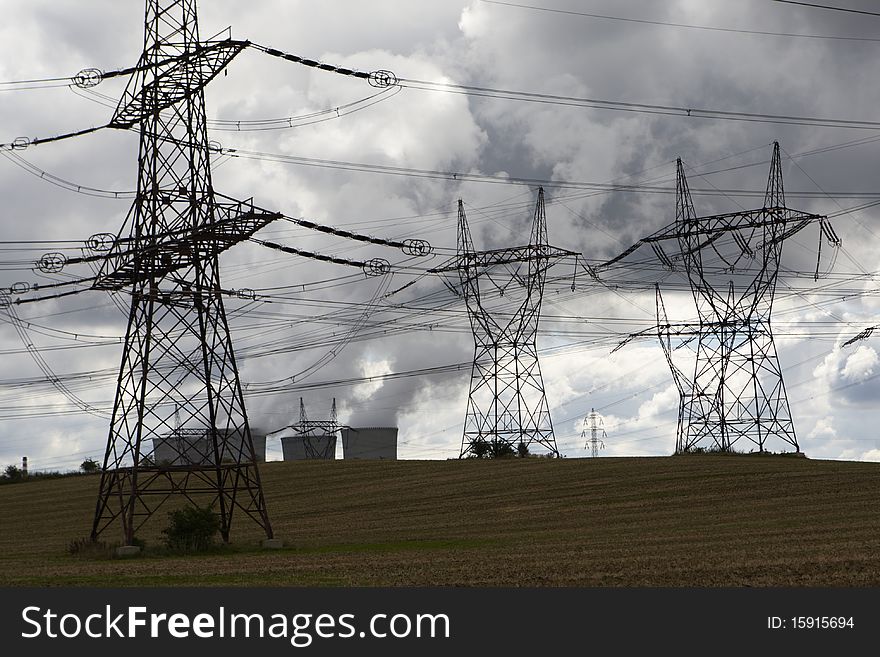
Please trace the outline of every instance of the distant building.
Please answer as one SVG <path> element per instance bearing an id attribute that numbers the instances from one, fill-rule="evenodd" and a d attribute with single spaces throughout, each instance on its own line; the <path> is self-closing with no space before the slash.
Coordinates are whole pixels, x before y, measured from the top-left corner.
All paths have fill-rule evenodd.
<path id="1" fill-rule="evenodd" d="M 376 460 L 397 460 L 397 449 L 398 427 L 374 427 L 354 428 L 342 428 L 343 458 L 347 460 L 353 459 Z"/>
<path id="2" fill-rule="evenodd" d="M 158 465 L 182 466 L 191 465 L 214 465 L 214 455 L 213 442 L 205 429 L 190 429 L 182 428 L 164 435 L 159 439 L 153 439 L 152 461 Z M 238 456 L 243 448 L 243 435 L 237 431 L 219 432 L 225 435 L 225 455 L 221 456 L 221 461 L 234 462 L 239 460 Z M 266 431 L 251 427 L 251 436 L 257 462 L 266 462 Z M 241 460 L 248 460 L 246 453 Z"/>
<path id="3" fill-rule="evenodd" d="M 297 434 L 297 435 L 281 437 L 281 442 L 284 461 L 315 460 L 335 460 L 337 438 L 336 434 L 312 435 Z"/>

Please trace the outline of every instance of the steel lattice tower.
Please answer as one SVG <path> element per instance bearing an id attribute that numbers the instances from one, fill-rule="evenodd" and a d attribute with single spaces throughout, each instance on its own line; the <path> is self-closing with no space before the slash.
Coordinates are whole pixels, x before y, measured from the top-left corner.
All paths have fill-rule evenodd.
<path id="1" fill-rule="evenodd" d="M 303 451 L 306 459 L 331 460 L 335 458 L 337 438 L 337 434 L 344 429 L 352 430 L 350 426 L 339 424 L 337 410 L 336 399 L 333 397 L 329 420 L 310 420 L 307 415 L 303 399 L 300 397 L 300 410 L 298 422 L 272 433 L 276 434 L 287 429 L 291 429 L 296 433 L 295 438 L 303 441 Z"/>
<path id="2" fill-rule="evenodd" d="M 213 190 L 203 88 L 247 45 L 244 41 L 199 41 L 196 0 L 147 0 L 144 52 L 110 125 L 124 130 L 140 125 L 138 192 L 128 217 L 129 236 L 119 238 L 94 287 L 101 289 L 130 289 L 131 306 L 92 534 L 94 540 L 114 522 L 121 522 L 125 542 L 130 545 L 138 528 L 174 493 L 195 502 L 211 500 L 221 519 L 222 538 L 228 541 L 234 511 L 240 510 L 259 524 L 268 538 L 272 538 L 221 291 L 217 254 L 271 220 L 240 203 L 217 203 Z M 151 462 L 148 448 L 183 430 L 202 434 L 212 452 L 207 464 L 172 467 Z"/>
<path id="3" fill-rule="evenodd" d="M 604 440 L 607 436 L 604 427 L 604 421 L 601 415 L 592 408 L 590 414 L 584 418 L 584 427 L 581 437 L 586 439 L 584 449 L 590 448 L 592 458 L 597 458 L 599 455 L 599 450 L 605 448 Z"/>
<path id="4" fill-rule="evenodd" d="M 548 245 L 544 193 L 542 188 L 538 195 L 529 245 L 486 251 L 475 251 L 463 204 L 459 200 L 457 255 L 453 268 L 458 271 L 460 288 L 466 302 L 475 343 L 474 359 L 460 456 L 512 453 L 538 445 L 559 456 L 540 370 L 536 341 L 545 279 L 548 268 L 559 258 L 576 254 Z M 504 310 L 487 308 L 486 296 L 481 290 L 481 281 L 496 286 L 504 302 Z M 504 300 L 505 291 L 512 302 Z"/>
<path id="5" fill-rule="evenodd" d="M 836 238 L 825 217 L 789 209 L 785 202 L 779 144 L 775 142 L 763 207 L 756 210 L 704 217 L 697 217 L 680 159 L 677 168 L 676 223 L 644 242 L 677 239 L 682 265 L 688 277 L 699 320 L 698 325 L 670 325 L 658 287 L 657 296 L 658 333 L 681 398 L 676 447 L 677 454 L 703 448 L 727 451 L 747 445 L 758 452 L 799 449 L 771 327 L 771 314 L 784 241 L 815 221 L 832 243 Z M 674 350 L 687 345 L 695 352 L 693 375 L 689 377 L 674 361 Z M 682 341 L 674 348 L 672 337 Z"/>

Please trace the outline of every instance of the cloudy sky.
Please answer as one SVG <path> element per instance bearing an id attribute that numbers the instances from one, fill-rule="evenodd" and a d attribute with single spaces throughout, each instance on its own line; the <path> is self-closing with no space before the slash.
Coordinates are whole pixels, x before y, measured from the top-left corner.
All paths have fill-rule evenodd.
<path id="1" fill-rule="evenodd" d="M 423 273 L 454 253 L 457 199 L 465 201 L 477 249 L 524 244 L 537 188 L 508 178 L 547 180 L 549 241 L 599 263 L 675 219 L 675 158 L 683 158 L 700 215 L 759 207 L 766 180 L 772 141 L 781 141 L 789 206 L 833 217 L 842 248 L 823 247 L 820 281 L 813 281 L 818 238 L 813 226 L 786 243 L 774 317 L 776 340 L 801 449 L 812 457 L 880 460 L 880 443 L 871 427 L 879 420 L 880 365 L 874 336 L 845 347 L 843 343 L 878 321 L 875 273 L 880 268 L 878 208 L 845 211 L 869 203 L 878 186 L 879 125 L 815 125 L 722 119 L 561 103 L 449 93 L 412 84 L 381 94 L 363 81 L 284 62 L 252 49 L 244 51 L 207 89 L 210 135 L 225 151 L 214 159 L 216 190 L 294 216 L 387 239 L 425 238 L 436 248 L 434 257 L 413 259 L 398 251 L 315 234 L 289 223 L 274 224 L 259 236 L 302 249 L 361 260 L 381 256 L 398 265 L 390 277 L 368 278 L 355 268 L 318 263 L 243 243 L 221 257 L 224 287 L 257 291 L 257 300 L 227 300 L 252 425 L 275 430 L 293 420 L 301 395 L 317 420 L 336 397 L 342 421 L 355 425 L 397 424 L 402 458 L 445 458 L 458 456 L 470 369 L 392 378 L 368 378 L 468 362 L 474 347 L 464 306 L 437 278 Z M 880 52 L 880 18 L 760 0 L 533 0 L 540 9 L 474 0 L 252 0 L 214 0 L 199 7 L 203 38 L 230 28 L 233 37 L 348 68 L 390 70 L 402 79 L 635 104 L 866 122 L 876 121 L 880 94 L 869 65 Z M 647 253 L 637 271 L 616 270 L 601 285 L 560 265 L 547 285 L 539 345 L 546 388 L 560 450 L 569 458 L 585 456 L 581 423 L 592 407 L 604 415 L 608 437 L 603 455 L 664 455 L 674 450 L 678 396 L 657 341 L 636 339 L 612 354 L 619 341 L 653 322 L 653 282 L 663 280 L 669 316 L 685 322 L 695 316 L 683 279 L 650 262 Z M 125 296 L 89 293 L 17 307 L 20 331 L 0 314 L 0 464 L 14 463 L 27 454 L 34 468 L 67 468 L 103 454 L 111 403 L 127 315 Z M 46 251 L 76 256 L 90 234 L 120 231 L 136 183 L 137 135 L 109 130 L 18 151 L 0 158 L 0 284 L 24 300 L 23 286 L 92 274 L 84 264 L 47 278 L 29 265 Z M 102 0 L 1 0 L 0 82 L 68 77 L 89 66 L 108 71 L 136 64 L 142 46 L 142 2 Z M 46 137 L 107 123 L 126 80 L 116 78 L 85 92 L 58 84 L 0 85 L 0 144 L 22 137 Z M 48 371 L 98 414 L 84 412 L 49 382 Z M 620 183 L 636 189 L 596 191 L 572 183 Z M 480 175 L 482 180 L 456 175 L 416 175 L 419 170 Z M 874 9 L 869 0 L 848 0 L 843 7 Z M 288 123 L 253 123 L 289 117 Z"/>

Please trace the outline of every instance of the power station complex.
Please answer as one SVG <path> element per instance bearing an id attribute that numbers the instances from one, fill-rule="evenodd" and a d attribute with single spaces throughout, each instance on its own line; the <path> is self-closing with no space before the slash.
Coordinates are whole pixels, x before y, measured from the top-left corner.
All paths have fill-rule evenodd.
<path id="1" fill-rule="evenodd" d="M 200 38 L 196 0 L 145 0 L 144 50 L 136 66 L 107 72 L 86 68 L 71 84 L 86 89 L 109 77 L 130 76 L 109 123 L 49 138 L 15 140 L 6 150 L 70 139 L 105 129 L 139 133 L 138 181 L 129 213 L 118 234 L 94 234 L 76 256 L 47 252 L 33 266 L 42 274 L 60 274 L 67 266 L 89 264 L 86 276 L 37 285 L 21 283 L 0 292 L 0 308 L 24 338 L 26 325 L 16 314 L 15 305 L 92 291 L 125 295 L 130 305 L 91 534 L 94 541 L 112 526 L 121 531 L 125 547 L 134 547 L 135 533 L 170 496 L 211 496 L 219 517 L 222 540 L 228 543 L 233 513 L 259 525 L 270 547 L 278 547 L 266 509 L 258 463 L 266 460 L 268 438 L 280 438 L 283 460 L 335 460 L 341 437 L 342 459 L 397 460 L 398 428 L 339 425 L 334 398 L 328 420 L 309 421 L 301 398 L 299 420 L 270 434 L 250 426 L 225 304 L 228 298 L 257 300 L 254 290 L 230 290 L 221 283 L 219 256 L 239 243 L 252 242 L 275 251 L 350 268 L 369 278 L 407 272 L 409 266 L 379 258 L 363 261 L 317 253 L 256 238 L 254 234 L 281 219 L 313 232 L 399 251 L 413 259 L 433 255 L 433 246 L 423 239 L 394 240 L 355 233 L 258 207 L 253 200 L 228 197 L 213 189 L 212 163 L 225 150 L 209 139 L 205 89 L 245 49 L 388 89 L 404 83 L 388 70 L 367 72 L 326 64 L 230 37 Z M 544 189 L 539 188 L 527 244 L 477 250 L 462 200 L 459 204 L 455 255 L 439 265 L 417 270 L 440 290 L 447 287 L 466 310 L 473 336 L 474 354 L 459 457 L 560 456 L 538 358 L 537 338 L 545 285 L 551 268 L 568 264 L 574 293 L 578 274 L 589 276 L 588 288 L 651 290 L 657 314 L 650 328 L 629 335 L 614 351 L 633 339 L 658 338 L 680 399 L 675 453 L 709 450 L 801 453 L 770 323 L 784 243 L 809 226 L 818 227 L 815 280 L 819 280 L 822 242 L 835 249 L 841 244 L 827 216 L 795 210 L 786 204 L 779 144 L 774 142 L 762 207 L 701 217 L 695 209 L 682 160 L 676 162 L 675 220 L 604 263 L 549 244 Z M 669 319 L 660 289 L 672 272 L 681 279 L 672 290 L 689 293 L 686 316 L 699 321 L 676 322 Z M 13 294 L 85 283 L 88 287 L 27 299 L 12 298 Z M 56 389 L 87 413 L 96 411 L 50 375 Z M 658 263 L 663 274 L 653 281 L 624 278 Z M 593 452 L 598 448 L 598 425 L 592 424 Z M 557 285 L 569 277 L 553 274 L 548 279 Z"/>
<path id="2" fill-rule="evenodd" d="M 217 463 L 212 449 L 215 441 L 203 430 L 194 431 L 179 429 L 153 441 L 153 452 L 149 458 L 155 465 L 176 467 L 195 466 L 209 466 Z M 366 427 L 360 428 L 346 427 L 340 429 L 343 460 L 397 460 L 398 427 Z M 280 437 L 283 461 L 322 460 L 335 460 L 338 441 L 335 432 L 318 435 L 299 433 Z M 251 428 L 251 434 L 256 462 L 265 462 L 267 451 L 267 434 L 263 429 Z M 241 436 L 224 436 L 225 441 L 235 450 L 243 449 Z"/>
<path id="3" fill-rule="evenodd" d="M 398 427 L 368 427 L 360 428 L 346 427 L 341 429 L 342 456 L 343 460 L 397 460 Z M 337 438 L 336 434 L 310 435 L 304 434 L 281 437 L 283 461 L 316 460 L 332 460 L 336 458 Z"/>

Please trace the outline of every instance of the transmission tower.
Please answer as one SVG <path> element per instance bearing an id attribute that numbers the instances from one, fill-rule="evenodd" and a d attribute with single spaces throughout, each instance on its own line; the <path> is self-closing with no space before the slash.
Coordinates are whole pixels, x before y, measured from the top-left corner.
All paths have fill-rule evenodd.
<path id="1" fill-rule="evenodd" d="M 92 532 L 93 540 L 113 523 L 120 522 L 125 543 L 131 545 L 137 529 L 174 493 L 196 503 L 208 497 L 220 518 L 222 539 L 227 542 L 236 509 L 254 520 L 270 539 L 273 535 L 266 508 L 221 291 L 217 255 L 278 216 L 258 211 L 249 203 L 218 201 L 214 194 L 206 122 L 204 88 L 248 43 L 235 40 L 199 41 L 196 0 L 146 0 L 144 52 L 109 125 L 121 129 L 140 128 L 139 169 L 136 199 L 126 221 L 129 236 L 119 234 L 94 287 L 106 290 L 129 289 L 132 301 Z M 179 466 L 158 464 L 149 459 L 150 448 L 167 440 L 167 435 L 198 435 L 209 444 L 207 462 Z M 177 447 L 182 458 L 188 446 Z"/>
<path id="2" fill-rule="evenodd" d="M 590 448 L 592 458 L 598 457 L 600 449 L 604 449 L 605 445 L 604 440 L 608 438 L 604 428 L 604 421 L 601 415 L 596 412 L 594 408 L 584 420 L 584 429 L 581 437 L 586 439 L 584 449 Z"/>
<path id="3" fill-rule="evenodd" d="M 676 223 L 641 241 L 652 245 L 666 263 L 675 267 L 679 261 L 688 277 L 699 320 L 697 324 L 670 324 L 658 287 L 657 294 L 658 335 L 678 389 L 680 400 L 676 453 L 705 448 L 727 451 L 745 445 L 758 452 L 799 449 L 771 327 L 771 314 L 784 241 L 814 222 L 820 224 L 820 249 L 823 236 L 834 246 L 841 244 L 826 217 L 789 209 L 785 202 L 779 144 L 775 142 L 763 208 L 700 218 L 696 215 L 681 160 L 677 163 Z M 666 259 L 659 242 L 676 239 L 681 255 Z M 693 376 L 686 374 L 688 368 L 676 364 L 686 346 L 694 358 Z"/>
<path id="4" fill-rule="evenodd" d="M 460 456 L 517 453 L 537 444 L 558 457 L 558 452 L 539 364 L 536 342 L 545 279 L 548 268 L 560 258 L 578 254 L 548 245 L 544 190 L 539 189 L 529 245 L 484 251 L 475 251 L 463 204 L 459 200 L 457 255 L 453 263 L 434 271 L 457 271 L 458 289 L 466 302 L 475 342 L 475 352 Z M 480 284 L 498 293 L 494 307 L 490 306 L 491 296 L 482 289 Z"/>
<path id="5" fill-rule="evenodd" d="M 300 412 L 298 422 L 272 433 L 276 434 L 289 429 L 294 430 L 296 440 L 302 440 L 305 458 L 310 459 L 332 460 L 335 456 L 337 439 L 337 433 L 343 429 L 352 429 L 346 425 L 339 425 L 338 420 L 336 402 L 335 397 L 332 402 L 329 420 L 309 420 L 305 408 L 303 399 L 300 397 Z"/>

